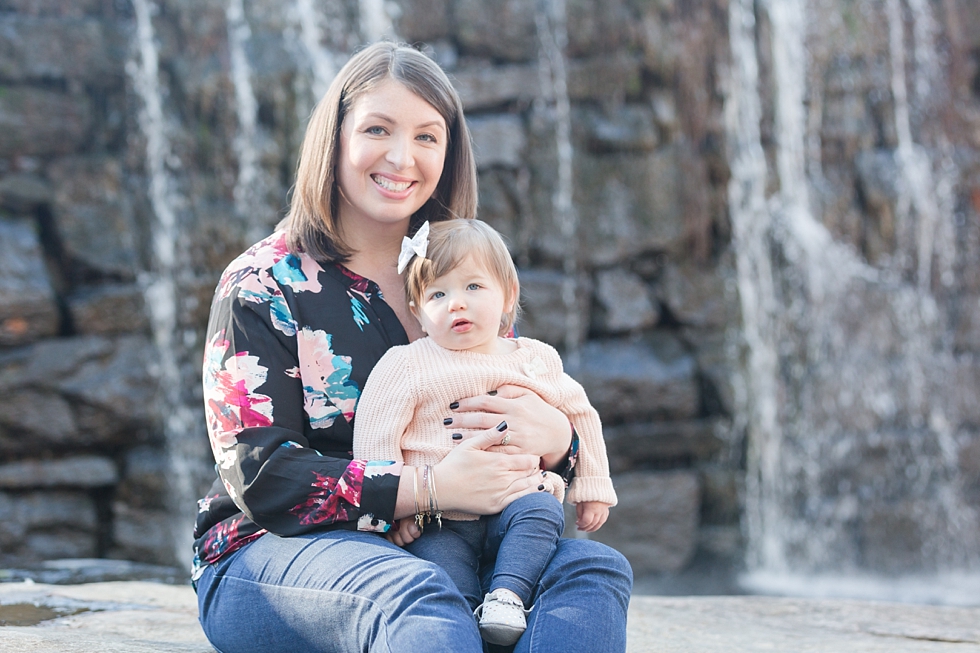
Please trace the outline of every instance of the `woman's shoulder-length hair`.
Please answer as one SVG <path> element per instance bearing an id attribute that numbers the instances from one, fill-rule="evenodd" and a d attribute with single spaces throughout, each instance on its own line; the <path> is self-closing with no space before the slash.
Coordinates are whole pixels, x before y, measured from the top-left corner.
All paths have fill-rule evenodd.
<path id="1" fill-rule="evenodd" d="M 354 252 L 340 239 L 338 217 L 339 190 L 336 175 L 343 121 L 357 99 L 387 79 L 397 80 L 432 106 L 444 118 L 448 132 L 446 155 L 441 178 L 432 196 L 414 215 L 408 231 L 412 234 L 423 221 L 435 222 L 455 218 L 475 218 L 477 206 L 477 183 L 475 159 L 459 96 L 444 71 L 425 54 L 407 45 L 380 41 L 359 51 L 342 68 L 313 112 L 302 143 L 295 184 L 288 213 L 276 228 L 287 230 L 287 244 L 291 252 L 305 252 L 319 262 L 345 262 Z"/>

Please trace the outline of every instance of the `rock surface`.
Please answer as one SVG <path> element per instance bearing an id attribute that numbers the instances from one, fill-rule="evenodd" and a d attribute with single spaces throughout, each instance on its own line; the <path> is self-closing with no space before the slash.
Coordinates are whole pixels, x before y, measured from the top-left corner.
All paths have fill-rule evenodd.
<path id="1" fill-rule="evenodd" d="M 716 651 L 753 653 L 767 651 L 858 653 L 886 652 L 891 653 L 973 653 L 980 650 L 980 608 L 959 608 L 832 600 L 811 600 L 757 597 L 702 597 L 680 598 L 634 596 L 630 606 L 627 653 L 709 653 Z M 34 608 L 38 615 L 55 613 L 67 615 L 33 625 L 0 627 L 0 648 L 11 653 L 129 653 L 212 653 L 198 623 L 195 597 L 191 587 L 147 582 L 109 582 L 67 586 L 20 583 L 0 584 L 0 623 L 16 612 L 15 604 L 26 604 L 22 618 Z"/>

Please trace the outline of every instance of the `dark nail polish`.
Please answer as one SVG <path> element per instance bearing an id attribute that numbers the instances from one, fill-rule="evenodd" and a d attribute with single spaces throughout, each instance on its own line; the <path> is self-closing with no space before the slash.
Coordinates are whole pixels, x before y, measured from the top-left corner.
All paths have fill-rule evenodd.
<path id="1" fill-rule="evenodd" d="M 457 409 L 459 405 L 459 402 L 457 401 L 453 401 L 449 406 L 450 409 L 453 410 Z"/>
<path id="2" fill-rule="evenodd" d="M 452 439 L 455 440 L 461 440 L 462 438 L 463 437 L 461 433 L 456 433 L 452 434 Z"/>
<path id="3" fill-rule="evenodd" d="M 445 418 L 443 422 L 445 426 L 446 425 L 451 425 L 453 422 L 453 418 Z"/>
<path id="4" fill-rule="evenodd" d="M 545 488 L 546 487 L 542 484 L 541 484 L 536 488 L 540 491 L 544 490 Z"/>
<path id="5" fill-rule="evenodd" d="M 507 429 L 507 425 L 506 421 L 502 421 L 496 428 L 499 432 L 503 432 Z"/>
<path id="6" fill-rule="evenodd" d="M 497 390 L 492 390 L 487 393 L 487 394 L 491 396 L 496 396 L 497 394 Z"/>

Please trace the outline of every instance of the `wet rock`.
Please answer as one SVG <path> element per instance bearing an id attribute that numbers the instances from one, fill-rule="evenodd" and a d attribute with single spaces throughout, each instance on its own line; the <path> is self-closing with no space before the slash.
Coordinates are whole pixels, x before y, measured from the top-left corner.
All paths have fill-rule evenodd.
<path id="1" fill-rule="evenodd" d="M 574 162 L 574 204 L 578 215 L 577 256 L 595 266 L 609 266 L 649 251 L 678 249 L 682 246 L 686 228 L 679 189 L 678 164 L 674 148 L 663 148 L 648 155 L 620 153 L 597 155 L 576 151 Z M 551 259 L 563 260 L 569 253 L 561 240 L 552 235 L 561 232 L 552 206 L 556 180 L 551 170 L 554 164 L 547 142 L 532 142 L 530 159 L 532 174 L 532 209 L 536 217 L 532 229 L 532 242 Z"/>
<path id="2" fill-rule="evenodd" d="M 110 335 L 122 333 L 145 332 L 149 325 L 144 306 L 143 294 L 139 286 L 114 284 L 83 289 L 70 296 L 67 300 L 69 312 L 75 331 L 80 334 L 93 334 Z"/>
<path id="3" fill-rule="evenodd" d="M 696 359 L 701 383 L 702 403 L 703 410 L 710 415 L 722 415 L 731 416 L 735 414 L 735 385 L 738 372 L 729 352 L 730 344 L 726 332 L 714 329 L 691 328 L 682 328 L 682 336 L 685 342 L 692 350 Z M 734 317 L 726 326 L 726 329 L 733 329 Z"/>
<path id="4" fill-rule="evenodd" d="M 596 273 L 596 300 L 600 309 L 593 316 L 593 325 L 596 330 L 607 333 L 619 333 L 635 331 L 655 326 L 659 319 L 659 308 L 651 300 L 647 286 L 640 277 L 620 268 L 609 269 Z"/>
<path id="5" fill-rule="evenodd" d="M 173 529 L 174 525 L 174 517 L 169 511 L 140 508 L 135 508 L 117 500 L 113 505 L 113 545 L 111 556 L 147 563 L 161 565 L 174 565 L 178 562 L 175 558 L 175 549 Z"/>
<path id="6" fill-rule="evenodd" d="M 39 239 L 33 223 L 0 218 L 0 276 L 3 280 L 0 290 L 0 345 L 21 345 L 58 333 L 60 321 L 55 295 L 44 261 Z"/>
<path id="7" fill-rule="evenodd" d="M 726 290 L 725 280 L 717 269 L 709 268 L 694 261 L 686 261 L 679 264 L 669 264 L 664 270 L 657 287 L 657 296 L 675 319 L 686 325 L 698 327 L 724 328 L 730 319 Z"/>
<path id="8" fill-rule="evenodd" d="M 572 0 L 566 4 L 568 44 L 566 50 L 567 56 L 572 57 L 584 56 L 621 49 L 631 49 L 634 44 L 636 33 L 634 26 L 635 19 L 625 0 Z"/>
<path id="9" fill-rule="evenodd" d="M 86 455 L 53 460 L 31 460 L 8 463 L 0 465 L 0 488 L 5 490 L 50 487 L 70 487 L 83 488 L 111 486 L 118 481 L 118 473 L 115 463 L 110 459 L 102 456 Z"/>
<path id="10" fill-rule="evenodd" d="M 63 247 L 68 255 L 94 270 L 124 277 L 132 277 L 137 267 L 137 258 L 133 219 L 123 186 L 122 171 L 118 160 L 107 157 L 75 157 L 59 160 L 49 171 L 55 190 L 54 216 Z"/>
<path id="11" fill-rule="evenodd" d="M 396 32 L 405 42 L 412 43 L 422 41 L 429 42 L 445 38 L 449 35 L 451 27 L 450 22 L 450 0 L 404 0 L 399 3 L 400 11 L 399 15 L 395 21 Z"/>
<path id="12" fill-rule="evenodd" d="M 589 307 L 587 303 L 590 294 L 587 280 L 584 277 L 580 279 L 573 309 L 576 320 L 571 326 L 567 320 L 568 310 L 565 305 L 562 294 L 565 275 L 559 272 L 537 269 L 529 269 L 520 271 L 520 277 L 523 313 L 518 325 L 520 334 L 547 342 L 556 347 L 562 348 L 570 331 L 578 343 L 584 339 L 588 324 Z"/>
<path id="13" fill-rule="evenodd" d="M 595 153 L 626 152 L 646 153 L 656 149 L 658 140 L 653 111 L 649 107 L 641 105 L 625 105 L 609 115 L 597 112 L 589 112 L 585 118 L 587 133 L 586 138 L 590 151 Z"/>
<path id="14" fill-rule="evenodd" d="M 6 176 L 0 179 L 0 207 L 14 213 L 25 214 L 33 214 L 39 206 L 50 203 L 53 196 L 53 190 L 45 180 L 33 174 L 20 173 Z"/>
<path id="15" fill-rule="evenodd" d="M 611 424 L 655 418 L 684 419 L 696 417 L 699 407 L 699 396 L 693 358 L 684 353 L 679 343 L 667 335 L 649 342 L 612 341 L 606 342 L 590 341 L 582 348 L 581 357 L 582 364 L 576 375 L 605 423 Z"/>
<path id="16" fill-rule="evenodd" d="M 537 55 L 537 43 L 535 21 L 535 4 L 521 0 L 502 0 L 490 3 L 479 0 L 456 0 L 454 7 L 456 38 L 462 55 L 485 56 L 495 60 L 513 62 L 533 60 Z"/>
<path id="17" fill-rule="evenodd" d="M 169 507 L 167 501 L 169 484 L 168 479 L 170 467 L 166 452 L 162 449 L 146 446 L 139 446 L 126 453 L 123 466 L 124 471 L 120 483 L 116 486 L 115 498 L 133 509 L 143 509 L 148 508 L 163 509 Z"/>
<path id="18" fill-rule="evenodd" d="M 512 254 L 517 260 L 523 247 L 519 230 L 519 218 L 521 201 L 517 178 L 514 172 L 497 168 L 479 172 L 480 195 L 479 200 L 479 218 L 494 227 L 504 238 Z"/>
<path id="19" fill-rule="evenodd" d="M 521 165 L 526 141 L 523 123 L 518 116 L 510 114 L 471 118 L 467 121 L 472 137 L 477 164 L 480 169 L 496 166 L 515 168 Z"/>
<path id="20" fill-rule="evenodd" d="M 73 441 L 78 435 L 78 427 L 69 403 L 55 392 L 26 389 L 4 392 L 4 399 L 0 404 L 0 452 L 6 452 L 26 454 L 43 450 L 55 445 L 63 446 Z"/>
<path id="21" fill-rule="evenodd" d="M 93 113 L 90 102 L 86 96 L 75 96 L 39 88 L 24 86 L 3 86 L 0 95 L 0 158 L 22 155 L 43 155 L 66 154 L 78 150 L 87 136 L 92 124 Z"/>
<path id="22" fill-rule="evenodd" d="M 117 30 L 111 24 L 92 18 L 72 18 L 36 17 L 14 14 L 0 16 L 0 34 L 4 34 L 0 47 L 0 77 L 11 82 L 44 81 L 72 79 L 96 86 L 118 84 L 123 81 L 123 66 L 126 44 Z"/>
<path id="23" fill-rule="evenodd" d="M 82 17 L 88 15 L 99 15 L 104 7 L 101 0 L 76 0 L 67 4 L 61 0 L 4 0 L 0 5 L 5 10 L 16 12 L 29 16 L 37 16 Z"/>
<path id="24" fill-rule="evenodd" d="M 91 557 L 95 554 L 96 540 L 94 533 L 97 526 L 97 517 L 94 501 L 87 495 L 63 491 L 35 492 L 24 493 L 0 492 L 0 547 L 4 554 L 34 559 L 69 557 Z"/>
<path id="25" fill-rule="evenodd" d="M 973 295 L 967 295 L 960 300 L 955 322 L 954 341 L 954 349 L 961 352 L 971 352 L 980 354 L 980 297 Z"/>
<path id="26" fill-rule="evenodd" d="M 585 59 L 572 60 L 568 62 L 567 71 L 568 79 L 567 83 L 569 97 L 573 100 L 590 100 L 598 102 L 608 101 L 610 97 L 628 99 L 638 97 L 642 89 L 641 62 L 639 58 L 627 53 L 619 52 L 606 55 L 601 55 Z"/>
<path id="27" fill-rule="evenodd" d="M 657 473 L 635 473 L 616 475 L 613 479 L 619 501 L 618 505 L 611 510 L 609 519 L 604 526 L 589 537 L 614 547 L 628 558 L 635 575 L 679 571 L 689 562 L 697 547 L 700 483 L 696 473 L 687 471 Z"/>
<path id="28" fill-rule="evenodd" d="M 540 95 L 539 86 L 539 74 L 536 66 L 532 65 L 513 64 L 498 66 L 475 66 L 455 71 L 453 81 L 467 112 L 479 109 L 498 106 L 515 101 L 531 101 Z"/>
<path id="29" fill-rule="evenodd" d="M 44 388 L 56 389 L 58 381 L 72 373 L 85 361 L 111 356 L 114 346 L 112 341 L 102 337 L 89 336 L 73 338 L 63 338 L 48 340 L 2 354 L 0 352 L 0 390 L 9 391 L 25 386 L 37 386 Z"/>
<path id="30" fill-rule="evenodd" d="M 687 466 L 694 462 L 708 460 L 724 446 L 716 431 L 724 425 L 710 420 L 687 420 L 679 421 L 635 422 L 612 426 L 604 426 L 603 433 L 607 448 L 611 469 L 614 473 L 623 472 L 645 467 L 665 467 L 671 464 Z"/>

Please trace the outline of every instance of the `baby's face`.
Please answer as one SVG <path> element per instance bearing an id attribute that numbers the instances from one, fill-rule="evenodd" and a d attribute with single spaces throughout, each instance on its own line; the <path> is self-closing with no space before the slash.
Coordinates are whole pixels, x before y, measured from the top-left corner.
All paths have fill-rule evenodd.
<path id="1" fill-rule="evenodd" d="M 462 350 L 491 354 L 501 352 L 499 332 L 503 315 L 513 308 L 513 296 L 480 262 L 469 256 L 453 270 L 433 281 L 425 290 L 421 298 L 421 305 L 413 309 L 425 332 L 439 345 L 447 349 Z"/>

